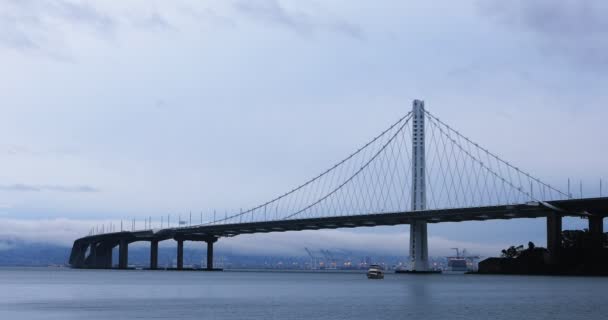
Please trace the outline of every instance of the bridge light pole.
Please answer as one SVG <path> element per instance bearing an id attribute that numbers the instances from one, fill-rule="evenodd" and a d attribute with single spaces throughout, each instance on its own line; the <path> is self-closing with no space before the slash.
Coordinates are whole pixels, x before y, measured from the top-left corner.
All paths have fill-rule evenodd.
<path id="1" fill-rule="evenodd" d="M 412 211 L 420 211 L 426 209 L 425 153 L 425 119 L 424 102 L 420 100 L 414 100 L 413 104 L 412 119 L 413 123 L 412 136 L 412 146 L 413 150 L 412 157 L 412 175 L 411 206 Z M 428 271 L 428 247 L 427 222 L 423 220 L 414 220 L 410 225 L 410 267 L 412 271 Z"/>

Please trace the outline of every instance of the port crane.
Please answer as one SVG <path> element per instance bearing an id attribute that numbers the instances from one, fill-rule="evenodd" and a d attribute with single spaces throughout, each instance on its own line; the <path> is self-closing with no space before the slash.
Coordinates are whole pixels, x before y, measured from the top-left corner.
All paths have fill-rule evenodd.
<path id="1" fill-rule="evenodd" d="M 320 250 L 321 254 L 322 253 L 326 260 L 326 268 L 329 269 L 335 269 L 337 268 L 337 264 L 335 259 L 332 253 L 328 250 Z"/>
<path id="2" fill-rule="evenodd" d="M 456 258 L 461 258 L 469 260 L 479 259 L 481 258 L 477 255 L 473 256 L 467 256 L 467 249 L 462 249 L 462 251 L 458 248 L 451 248 L 451 249 L 456 251 Z M 462 253 L 462 255 L 461 256 L 461 251 Z"/>
<path id="3" fill-rule="evenodd" d="M 315 262 L 315 260 L 318 261 L 318 258 L 314 256 L 314 255 L 311 250 L 306 247 L 304 248 L 307 253 L 311 259 L 311 264 L 310 262 L 311 270 L 316 270 L 317 266 Z"/>

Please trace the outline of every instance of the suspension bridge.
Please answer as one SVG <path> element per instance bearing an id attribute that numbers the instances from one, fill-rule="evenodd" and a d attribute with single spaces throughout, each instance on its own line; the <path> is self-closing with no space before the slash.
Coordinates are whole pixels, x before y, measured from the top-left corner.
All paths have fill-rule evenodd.
<path id="1" fill-rule="evenodd" d="M 590 232 L 599 240 L 603 231 L 603 219 L 608 213 L 608 198 L 573 198 L 571 194 L 547 183 L 501 158 L 464 135 L 425 109 L 424 101 L 414 100 L 413 109 L 354 152 L 316 176 L 279 196 L 254 207 L 195 225 L 139 230 L 95 233 L 74 241 L 69 263 L 73 268 L 113 268 L 113 249 L 118 247 L 118 269 L 128 268 L 128 244 L 139 241 L 150 242 L 150 269 L 158 269 L 158 246 L 160 241 L 173 240 L 177 242 L 177 269 L 183 269 L 183 241 L 199 241 L 207 244 L 207 270 L 213 270 L 213 246 L 218 239 L 245 234 L 410 224 L 409 267 L 414 272 L 429 272 L 427 223 L 432 223 L 527 218 L 547 218 L 547 245 L 552 261 L 558 261 L 561 244 L 562 216 L 574 216 L 588 218 Z"/>

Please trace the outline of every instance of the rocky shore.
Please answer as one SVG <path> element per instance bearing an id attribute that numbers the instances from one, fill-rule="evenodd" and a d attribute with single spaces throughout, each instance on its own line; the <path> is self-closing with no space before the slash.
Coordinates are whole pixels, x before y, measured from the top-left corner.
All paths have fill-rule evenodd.
<path id="1" fill-rule="evenodd" d="M 594 247 L 590 245 L 591 241 L 587 241 L 588 235 L 585 231 L 577 232 L 565 231 L 562 238 L 562 246 L 556 259 L 552 259 L 547 248 L 535 247 L 533 243 L 529 243 L 528 248 L 524 250 L 523 246 L 513 247 L 503 250 L 502 257 L 490 258 L 484 260 L 479 263 L 478 274 L 506 274 L 529 275 L 557 275 L 598 276 L 608 276 L 608 248 L 604 245 L 601 247 Z"/>

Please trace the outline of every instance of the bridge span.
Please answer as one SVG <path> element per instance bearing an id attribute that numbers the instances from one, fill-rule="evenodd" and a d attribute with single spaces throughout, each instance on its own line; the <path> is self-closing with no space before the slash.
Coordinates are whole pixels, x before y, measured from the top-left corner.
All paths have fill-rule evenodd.
<path id="1" fill-rule="evenodd" d="M 128 267 L 128 245 L 139 241 L 150 242 L 150 269 L 158 269 L 158 242 L 172 240 L 177 241 L 177 269 L 183 269 L 183 241 L 198 241 L 207 243 L 207 270 L 213 270 L 213 245 L 220 238 L 247 234 L 329 229 L 402 225 L 411 224 L 418 220 L 433 223 L 474 221 L 520 219 L 525 218 L 547 218 L 547 243 L 552 255 L 558 255 L 561 229 L 561 217 L 568 216 L 586 218 L 589 222 L 589 230 L 595 233 L 603 234 L 603 220 L 608 212 L 608 197 L 598 198 L 563 200 L 546 203 L 531 202 L 523 204 L 454 209 L 383 213 L 351 216 L 340 216 L 332 217 L 222 224 L 160 229 L 152 229 L 133 232 L 127 231 L 88 236 L 75 241 L 70 258 L 70 264 L 76 268 L 113 268 L 112 251 L 115 247 L 119 246 L 119 258 L 118 267 L 124 269 Z"/>
<path id="2" fill-rule="evenodd" d="M 547 247 L 552 260 L 558 261 L 561 244 L 562 216 L 578 216 L 588 219 L 591 232 L 600 246 L 603 232 L 603 219 L 608 213 L 608 197 L 601 197 L 575 199 L 570 192 L 544 182 L 501 158 L 462 134 L 426 110 L 423 101 L 414 100 L 412 110 L 357 150 L 318 175 L 278 197 L 244 211 L 236 212 L 217 220 L 214 213 L 212 220 L 194 226 L 124 231 L 96 234 L 92 231 L 88 236 L 75 240 L 69 262 L 73 268 L 113 268 L 112 250 L 118 246 L 118 268 L 128 268 L 128 244 L 140 241 L 150 241 L 150 269 L 158 269 L 158 242 L 172 239 L 177 241 L 177 269 L 183 269 L 183 241 L 205 241 L 207 248 L 207 270 L 213 270 L 213 246 L 218 239 L 243 234 L 398 225 L 410 225 L 409 253 L 411 271 L 429 271 L 427 224 L 432 223 L 528 218 L 547 218 Z"/>

